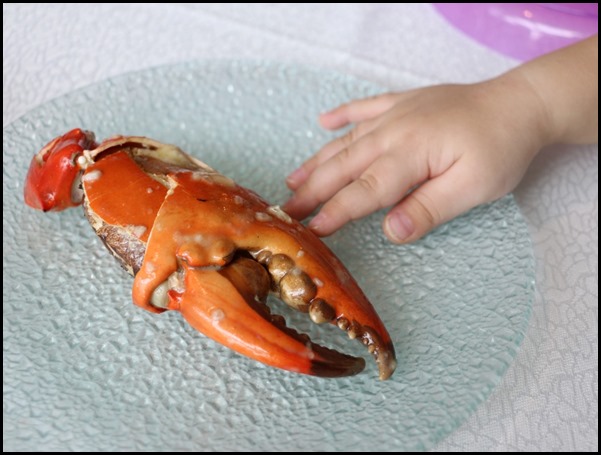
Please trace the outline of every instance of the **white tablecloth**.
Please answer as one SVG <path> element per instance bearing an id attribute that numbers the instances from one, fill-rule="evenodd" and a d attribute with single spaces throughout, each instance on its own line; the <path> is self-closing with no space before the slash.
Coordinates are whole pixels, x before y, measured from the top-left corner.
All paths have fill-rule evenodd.
<path id="1" fill-rule="evenodd" d="M 482 47 L 448 25 L 429 4 L 286 5 L 204 4 L 81 5 L 3 4 L 3 122 L 5 126 L 41 103 L 108 77 L 153 66 L 201 58 L 246 58 L 280 60 L 338 70 L 398 89 L 441 82 L 471 82 L 494 76 L 517 63 Z M 462 426 L 438 445 L 437 450 L 598 451 L 598 147 L 556 146 L 538 155 L 515 195 L 531 229 L 536 259 L 537 294 L 527 335 L 512 365 L 496 390 Z"/>

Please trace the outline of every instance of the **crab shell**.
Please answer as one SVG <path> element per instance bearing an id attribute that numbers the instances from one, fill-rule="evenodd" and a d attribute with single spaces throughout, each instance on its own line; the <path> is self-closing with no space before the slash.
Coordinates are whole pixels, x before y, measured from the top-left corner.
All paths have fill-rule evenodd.
<path id="1" fill-rule="evenodd" d="M 92 133 L 76 129 L 48 143 L 32 160 L 25 187 L 25 200 L 28 205 L 43 210 L 60 210 L 83 203 L 88 220 L 110 251 L 134 278 L 133 300 L 136 305 L 155 313 L 176 309 L 197 330 L 235 351 L 269 365 L 295 372 L 326 377 L 355 375 L 365 367 L 363 360 L 312 343 L 307 336 L 287 327 L 282 316 L 271 314 L 265 302 L 270 291 L 297 310 L 307 313 L 315 323 L 330 322 L 364 344 L 377 362 L 380 380 L 389 378 L 396 366 L 394 349 L 389 335 L 373 307 L 343 264 L 312 232 L 281 210 L 176 147 L 143 137 L 115 137 L 96 145 Z"/>

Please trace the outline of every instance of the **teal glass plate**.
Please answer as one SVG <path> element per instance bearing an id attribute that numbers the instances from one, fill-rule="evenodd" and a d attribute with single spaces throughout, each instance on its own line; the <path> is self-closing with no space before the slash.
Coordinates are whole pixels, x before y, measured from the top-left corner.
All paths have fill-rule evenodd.
<path id="1" fill-rule="evenodd" d="M 106 252 L 79 210 L 45 214 L 27 208 L 22 201 L 23 183 L 31 156 L 50 139 L 76 126 L 91 130 L 101 139 L 115 134 L 144 135 L 179 146 L 277 204 L 288 196 L 283 177 L 333 136 L 316 126 L 317 113 L 347 100 L 380 92 L 381 88 L 346 75 L 284 64 L 244 61 L 204 61 L 155 68 L 110 79 L 44 104 L 3 129 L 3 218 L 4 450 L 92 451 L 303 450 L 343 451 L 426 450 L 459 426 L 490 393 L 512 361 L 527 326 L 534 292 L 532 249 L 527 228 L 512 196 L 475 209 L 410 246 L 395 246 L 386 241 L 380 229 L 382 212 L 349 226 L 326 240 L 355 276 L 385 322 L 396 346 L 399 367 L 390 381 L 380 382 L 371 358 L 365 372 L 355 377 L 332 380 L 309 377 L 272 369 L 238 355 L 191 329 L 176 313 L 153 315 L 131 304 L 131 279 Z M 364 348 L 334 327 L 313 326 L 305 316 L 277 307 L 291 322 L 325 345 L 363 356 Z"/>

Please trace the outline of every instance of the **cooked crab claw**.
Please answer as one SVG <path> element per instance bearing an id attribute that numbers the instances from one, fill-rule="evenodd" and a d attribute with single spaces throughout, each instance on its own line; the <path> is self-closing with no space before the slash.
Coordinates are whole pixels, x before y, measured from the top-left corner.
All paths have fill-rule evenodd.
<path id="1" fill-rule="evenodd" d="M 219 271 L 196 269 L 191 269 L 184 265 L 184 292 L 173 291 L 169 297 L 168 309 L 180 310 L 184 317 L 193 327 L 222 344 L 244 355 L 272 366 L 292 371 L 312 374 L 327 377 L 336 377 L 352 375 L 363 370 L 365 363 L 363 359 L 345 355 L 312 343 L 307 336 L 288 328 L 275 317 L 273 319 L 264 301 L 270 288 L 269 278 L 264 268 L 252 259 L 242 257 L 236 259 Z"/>
<path id="2" fill-rule="evenodd" d="M 281 315 L 272 315 L 265 301 L 271 292 L 291 307 L 308 315 L 314 323 L 334 323 L 350 337 L 360 340 L 377 361 L 380 379 L 387 379 L 394 371 L 396 364 L 394 349 L 389 335 L 373 307 L 343 264 L 315 235 L 276 206 L 271 206 L 254 192 L 246 189 L 175 147 L 142 137 L 117 137 L 105 141 L 92 150 L 83 150 L 75 159 L 81 169 L 85 211 L 93 228 L 116 258 L 134 276 L 133 299 L 135 304 L 151 312 L 179 311 L 194 328 L 218 342 L 244 355 L 269 365 L 291 371 L 325 377 L 338 377 L 356 374 L 364 369 L 365 361 L 312 343 L 307 336 L 287 327 Z"/>

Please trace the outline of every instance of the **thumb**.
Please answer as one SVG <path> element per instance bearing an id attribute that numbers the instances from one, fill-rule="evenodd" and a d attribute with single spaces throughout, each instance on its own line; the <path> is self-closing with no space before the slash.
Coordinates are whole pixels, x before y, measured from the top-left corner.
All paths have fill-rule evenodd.
<path id="1" fill-rule="evenodd" d="M 383 230 L 388 239 L 394 243 L 407 243 L 417 240 L 435 228 L 474 207 L 479 204 L 487 201 L 486 196 L 474 190 L 483 187 L 455 167 L 451 167 L 447 172 L 431 180 L 427 181 L 408 195 L 388 213 L 383 222 Z"/>

